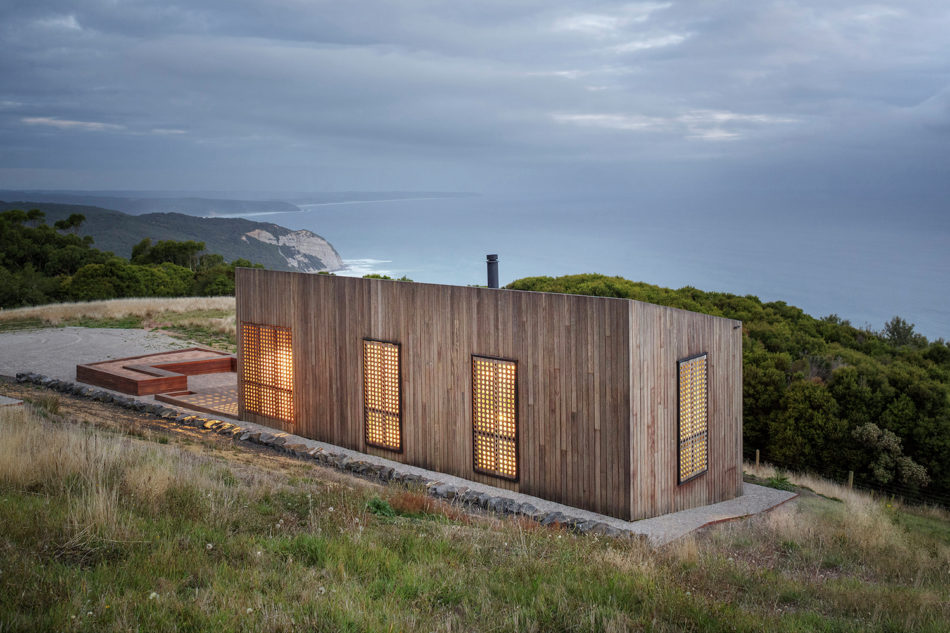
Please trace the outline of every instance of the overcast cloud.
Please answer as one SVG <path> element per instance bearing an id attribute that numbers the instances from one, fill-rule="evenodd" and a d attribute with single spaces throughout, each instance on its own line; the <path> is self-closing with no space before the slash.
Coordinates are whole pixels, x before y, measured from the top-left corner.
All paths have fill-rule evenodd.
<path id="1" fill-rule="evenodd" d="M 503 0 L 486 2 L 238 0 L 92 0 L 82 1 L 6 0 L 0 11 L 0 187 L 295 190 L 368 189 L 498 191 L 546 188 L 675 191 L 691 186 L 705 191 L 816 190 L 830 199 L 912 194 L 932 208 L 950 193 L 950 4 L 931 0 L 882 3 L 786 0 L 630 3 L 544 0 Z"/>

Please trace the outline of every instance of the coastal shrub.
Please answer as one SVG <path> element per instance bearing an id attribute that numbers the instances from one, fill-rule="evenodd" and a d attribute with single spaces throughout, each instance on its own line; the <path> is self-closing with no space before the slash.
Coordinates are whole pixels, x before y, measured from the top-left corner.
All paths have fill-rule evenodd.
<path id="1" fill-rule="evenodd" d="M 915 332 L 913 324 L 895 316 L 880 332 L 854 326 L 834 314 L 817 319 L 781 301 L 765 302 L 754 296 L 740 296 L 686 287 L 676 290 L 604 275 L 586 274 L 557 277 L 532 277 L 514 281 L 506 287 L 513 289 L 629 298 L 743 321 L 743 435 L 747 456 L 759 448 L 762 458 L 790 470 L 808 470 L 841 480 L 854 470 L 856 484 L 872 486 L 898 496 L 950 505 L 950 344 L 942 339 L 930 341 Z M 853 433 L 869 424 L 892 435 L 900 444 L 901 454 L 886 453 L 882 470 L 882 450 L 857 439 Z"/>

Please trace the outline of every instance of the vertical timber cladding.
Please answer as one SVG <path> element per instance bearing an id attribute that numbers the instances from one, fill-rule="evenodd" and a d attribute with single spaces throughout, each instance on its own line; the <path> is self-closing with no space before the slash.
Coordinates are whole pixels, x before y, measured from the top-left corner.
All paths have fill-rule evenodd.
<path id="1" fill-rule="evenodd" d="M 631 496 L 632 518 L 639 519 L 726 500 L 742 494 L 742 345 L 741 322 L 636 301 L 630 302 L 631 354 L 633 370 L 631 377 L 631 407 L 632 429 L 631 454 L 633 487 Z M 687 480 L 680 481 L 679 391 L 681 362 L 704 353 L 705 357 L 706 421 L 705 451 L 706 467 L 704 472 L 695 471 Z"/>
<path id="2" fill-rule="evenodd" d="M 238 315 L 292 328 L 294 337 L 296 434 L 409 464 L 623 518 L 630 518 L 630 332 L 627 300 L 240 269 L 237 276 Z M 473 459 L 472 356 L 509 359 L 517 363 L 518 468 L 516 481 L 476 471 Z M 402 453 L 368 445 L 364 432 L 363 339 L 399 343 L 402 398 Z"/>
<path id="3" fill-rule="evenodd" d="M 741 331 L 739 322 L 638 302 L 616 299 L 461 287 L 245 269 L 237 269 L 237 320 L 290 328 L 293 342 L 295 425 L 283 429 L 310 438 L 622 518 L 641 518 L 724 500 L 741 493 Z M 473 460 L 472 356 L 508 359 L 517 362 L 517 481 L 477 472 Z M 368 445 L 364 433 L 363 342 L 367 339 L 400 344 L 402 453 Z M 708 354 L 708 471 L 684 483 L 678 482 L 677 361 L 701 353 Z M 241 394 L 241 417 L 273 426 L 275 421 L 248 413 Z M 238 327 L 239 363 L 243 360 Z"/>
<path id="4" fill-rule="evenodd" d="M 296 337 L 294 325 L 296 303 L 295 280 L 273 271 L 255 270 L 253 275 L 246 269 L 236 269 L 237 375 L 252 377 L 250 386 L 238 379 L 238 393 L 239 417 L 290 432 L 301 432 L 293 421 L 299 417 L 298 388 L 299 382 L 296 377 L 301 367 L 300 347 Z M 288 347 L 292 358 L 290 368 L 286 367 Z M 288 376 L 293 380 L 289 395 L 286 389 Z M 264 389 L 260 388 L 260 379 L 267 383 Z M 274 367 L 276 361 L 282 368 Z"/>

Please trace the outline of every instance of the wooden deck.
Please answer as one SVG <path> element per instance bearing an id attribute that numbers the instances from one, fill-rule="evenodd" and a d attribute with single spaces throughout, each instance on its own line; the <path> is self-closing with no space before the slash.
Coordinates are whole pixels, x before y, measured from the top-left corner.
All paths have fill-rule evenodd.
<path id="1" fill-rule="evenodd" d="M 156 394 L 155 399 L 162 402 L 205 413 L 233 418 L 238 418 L 238 400 L 236 381 L 235 386 L 204 390 L 186 391 Z"/>
<path id="2" fill-rule="evenodd" d="M 232 372 L 236 371 L 236 359 L 233 355 L 210 349 L 191 348 L 183 350 L 118 359 L 76 366 L 76 377 L 78 381 L 136 396 L 188 390 L 188 376 L 213 373 Z"/>

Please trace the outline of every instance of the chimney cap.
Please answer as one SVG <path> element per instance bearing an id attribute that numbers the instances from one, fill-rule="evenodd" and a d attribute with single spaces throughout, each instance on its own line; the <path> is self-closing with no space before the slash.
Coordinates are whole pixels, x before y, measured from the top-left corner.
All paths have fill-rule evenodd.
<path id="1" fill-rule="evenodd" d="M 488 261 L 497 261 L 498 259 L 498 255 L 496 254 L 488 254 L 487 256 L 486 254 L 487 260 Z"/>

